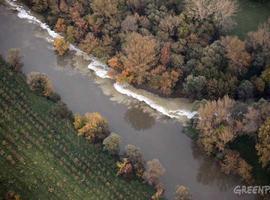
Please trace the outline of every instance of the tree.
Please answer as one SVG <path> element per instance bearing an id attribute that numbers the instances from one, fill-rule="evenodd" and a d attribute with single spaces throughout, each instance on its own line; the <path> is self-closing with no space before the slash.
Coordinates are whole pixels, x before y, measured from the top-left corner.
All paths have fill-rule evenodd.
<path id="1" fill-rule="evenodd" d="M 263 167 L 266 167 L 270 162 L 270 118 L 268 118 L 260 128 L 258 135 L 258 141 L 256 146 L 257 152 L 257 153 L 259 156 L 260 161 Z"/>
<path id="2" fill-rule="evenodd" d="M 165 192 L 165 189 L 163 185 L 161 184 L 159 184 L 155 187 L 156 191 L 152 196 L 150 200 L 160 200 L 163 196 Z"/>
<path id="3" fill-rule="evenodd" d="M 129 9 L 133 11 L 134 12 L 142 13 L 146 5 L 147 1 L 143 0 L 127 0 L 126 3 Z"/>
<path id="4" fill-rule="evenodd" d="M 162 94 L 167 96 L 168 95 L 172 94 L 174 88 L 177 82 L 180 78 L 182 75 L 182 71 L 179 69 L 175 68 L 169 69 L 164 66 L 159 66 L 155 68 L 150 72 L 150 78 L 148 83 L 150 87 L 157 90 Z"/>
<path id="5" fill-rule="evenodd" d="M 32 3 L 32 9 L 37 12 L 43 12 L 47 10 L 48 6 L 48 1 L 46 0 L 32 0 L 31 5 Z"/>
<path id="6" fill-rule="evenodd" d="M 99 113 L 87 113 L 83 116 L 77 115 L 75 115 L 74 124 L 75 129 L 78 131 L 78 136 L 82 135 L 92 142 L 97 142 L 101 141 L 106 138 L 109 134 L 109 132 L 108 123 L 106 119 L 102 117 Z"/>
<path id="7" fill-rule="evenodd" d="M 270 85 L 270 67 L 267 68 L 262 72 L 261 77 L 265 82 L 266 84 Z"/>
<path id="8" fill-rule="evenodd" d="M 11 49 L 8 50 L 8 55 L 7 62 L 10 64 L 14 71 L 19 72 L 23 66 L 23 64 L 21 60 L 22 60 L 22 56 L 20 54 L 20 50 L 15 48 Z"/>
<path id="9" fill-rule="evenodd" d="M 121 63 L 122 61 L 124 68 L 121 75 L 121 79 L 134 84 L 140 85 L 146 82 L 150 70 L 156 65 L 158 61 L 158 57 L 157 57 L 159 45 L 158 46 L 158 41 L 151 36 L 143 36 L 134 32 L 127 35 L 125 44 L 122 49 Z"/>
<path id="10" fill-rule="evenodd" d="M 50 111 L 50 113 L 57 117 L 61 119 L 70 119 L 68 120 L 73 121 L 73 115 L 72 113 L 68 108 L 66 104 L 60 101 L 56 102 L 58 103 L 55 103 L 53 107 Z"/>
<path id="11" fill-rule="evenodd" d="M 66 33 L 66 40 L 70 43 L 74 43 L 76 40 L 75 36 L 76 32 L 73 26 L 67 26 Z"/>
<path id="12" fill-rule="evenodd" d="M 100 45 L 100 43 L 99 39 L 94 36 L 94 34 L 90 33 L 88 33 L 85 38 L 81 41 L 79 45 L 80 49 L 81 49 L 85 52 L 89 54 L 91 54 L 96 47 L 97 49 Z"/>
<path id="13" fill-rule="evenodd" d="M 117 134 L 115 133 L 111 133 L 108 137 L 103 140 L 104 149 L 113 155 L 118 155 L 120 150 L 121 137 Z"/>
<path id="14" fill-rule="evenodd" d="M 191 195 L 188 188 L 182 185 L 181 186 L 177 186 L 177 187 L 175 194 L 175 198 L 173 199 L 178 200 L 191 200 Z"/>
<path id="15" fill-rule="evenodd" d="M 66 0 L 59 0 L 59 10 L 65 13 L 68 13 L 69 9 L 68 5 L 67 4 Z"/>
<path id="16" fill-rule="evenodd" d="M 240 156 L 239 152 L 230 150 L 227 150 L 225 153 L 225 155 L 223 161 L 221 163 L 221 169 L 224 173 L 228 175 L 232 173 L 236 173 L 238 168 L 238 163 Z"/>
<path id="17" fill-rule="evenodd" d="M 161 49 L 160 61 L 163 66 L 167 66 L 170 62 L 171 52 L 171 45 L 168 41 L 167 43 L 165 43 Z"/>
<path id="18" fill-rule="evenodd" d="M 125 175 L 123 176 L 127 177 L 131 175 L 133 171 L 133 167 L 131 163 L 128 159 L 124 158 L 121 162 L 117 162 L 117 167 L 118 169 L 117 176 Z"/>
<path id="19" fill-rule="evenodd" d="M 245 112 L 242 121 L 242 128 L 243 132 L 249 135 L 252 135 L 256 133 L 261 125 L 262 125 L 262 116 L 260 112 L 260 109 L 252 107 L 248 107 L 246 114 Z"/>
<path id="20" fill-rule="evenodd" d="M 206 20 L 213 20 L 216 24 L 217 26 L 222 27 L 226 29 L 232 25 L 232 18 L 236 13 L 238 9 L 238 5 L 236 1 L 234 0 L 222 0 L 224 1 L 216 0 L 186 0 L 186 13 L 190 16 L 196 19 L 201 21 Z"/>
<path id="21" fill-rule="evenodd" d="M 144 163 L 143 156 L 139 148 L 134 145 L 128 144 L 125 148 L 125 154 L 124 156 L 131 162 L 138 177 L 142 177 L 144 172 Z"/>
<path id="22" fill-rule="evenodd" d="M 198 142 L 208 154 L 214 153 L 216 151 L 224 151 L 226 144 L 234 139 L 238 134 L 236 129 L 234 128 L 233 123 L 234 119 L 232 119 L 231 115 L 231 111 L 235 105 L 235 101 L 231 99 L 227 96 L 216 101 L 209 101 L 205 104 L 200 106 L 198 111 L 199 117 L 197 128 L 199 131 L 199 138 Z"/>
<path id="23" fill-rule="evenodd" d="M 55 49 L 60 56 L 63 56 L 69 49 L 69 42 L 67 42 L 62 38 L 59 37 L 54 40 L 54 44 L 53 44 Z"/>
<path id="24" fill-rule="evenodd" d="M 253 181 L 252 172 L 252 168 L 253 170 L 252 166 L 247 163 L 244 159 L 240 159 L 239 162 L 238 166 L 238 170 L 237 172 L 239 175 L 243 180 L 244 181 L 249 184 L 251 184 Z"/>
<path id="25" fill-rule="evenodd" d="M 228 150 L 225 152 L 225 156 L 222 162 L 221 163 L 221 167 L 222 171 L 226 174 L 236 174 L 240 176 L 243 180 L 244 181 L 249 184 L 253 182 L 252 173 L 252 168 L 245 160 L 241 158 L 239 153 L 236 151 Z"/>
<path id="26" fill-rule="evenodd" d="M 120 60 L 119 57 L 120 56 L 116 56 L 112 57 L 111 59 L 109 59 L 107 63 L 108 63 L 109 67 L 110 67 L 115 70 L 119 72 L 121 72 L 123 69 L 123 65 Z"/>
<path id="27" fill-rule="evenodd" d="M 134 164 L 139 163 L 143 163 L 143 157 L 141 152 L 139 148 L 134 145 L 128 144 L 127 146 L 126 144 L 125 151 L 125 156 Z"/>
<path id="28" fill-rule="evenodd" d="M 93 0 L 91 3 L 91 7 L 95 14 L 102 17 L 112 18 L 114 16 L 118 13 L 118 0 Z"/>
<path id="29" fill-rule="evenodd" d="M 254 87 L 252 83 L 250 81 L 246 80 L 242 82 L 241 83 L 238 88 L 237 91 L 237 95 L 239 99 L 246 100 L 254 97 Z"/>
<path id="30" fill-rule="evenodd" d="M 266 87 L 266 83 L 263 78 L 259 77 L 255 77 L 252 79 L 253 85 L 254 85 L 257 92 L 257 95 L 261 96 L 263 93 Z M 269 78 L 269 82 L 270 84 L 270 80 Z M 270 70 L 269 71 L 270 73 Z"/>
<path id="31" fill-rule="evenodd" d="M 53 93 L 53 86 L 51 81 L 47 76 L 46 74 L 37 72 L 31 72 L 31 73 L 27 75 L 27 82 L 30 87 L 30 89 L 40 95 L 49 96 Z"/>
<path id="32" fill-rule="evenodd" d="M 58 19 L 55 26 L 55 30 L 58 32 L 65 33 L 66 32 L 67 26 L 65 21 L 66 20 L 62 18 L 58 18 Z"/>
<path id="33" fill-rule="evenodd" d="M 255 71 L 255 72 L 259 74 L 261 70 L 270 65 L 270 17 L 267 22 L 259 26 L 257 31 L 252 32 L 248 33 L 248 36 L 246 40 L 246 44 L 247 48 L 252 54 L 252 58 L 253 60 L 252 65 Z"/>
<path id="34" fill-rule="evenodd" d="M 178 37 L 178 29 L 180 25 L 180 20 L 179 16 L 176 16 L 168 15 L 160 21 L 160 23 L 158 27 L 158 35 L 161 39 L 166 40 L 173 40 L 177 41 Z"/>
<path id="35" fill-rule="evenodd" d="M 148 160 L 146 170 L 143 175 L 145 180 L 151 185 L 158 185 L 159 181 L 159 179 L 163 174 L 164 176 L 165 170 L 164 168 L 158 159 L 154 159 L 149 161 Z"/>
<path id="36" fill-rule="evenodd" d="M 138 28 L 138 20 L 139 16 L 137 15 L 129 15 L 122 21 L 121 26 L 121 30 L 124 32 L 136 32 Z"/>
<path id="37" fill-rule="evenodd" d="M 226 55 L 226 56 L 229 60 L 229 67 L 234 73 L 242 75 L 246 72 L 251 63 L 251 56 L 247 51 L 245 47 L 245 42 L 241 41 L 238 37 L 234 36 L 227 36 L 221 38 L 221 44 L 225 47 Z"/>
<path id="38" fill-rule="evenodd" d="M 184 84 L 184 91 L 187 96 L 194 99 L 201 99 L 205 97 L 205 90 L 207 82 L 205 77 L 203 76 L 196 76 L 190 75 L 186 78 L 186 82 Z"/>

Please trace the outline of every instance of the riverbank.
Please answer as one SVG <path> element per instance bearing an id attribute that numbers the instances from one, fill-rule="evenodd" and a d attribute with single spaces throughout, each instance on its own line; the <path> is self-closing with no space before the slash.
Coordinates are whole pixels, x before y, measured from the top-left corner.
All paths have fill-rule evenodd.
<path id="1" fill-rule="evenodd" d="M 14 191 L 20 195 L 22 199 L 83 199 L 87 198 L 96 199 L 149 199 L 154 193 L 153 189 L 142 182 L 142 180 L 136 179 L 128 181 L 117 176 L 116 163 L 116 159 L 108 154 L 104 153 L 101 148 L 90 143 L 82 137 L 78 137 L 70 120 L 59 116 L 59 113 L 55 113 L 58 109 L 56 103 L 35 94 L 29 89 L 22 74 L 13 72 L 2 59 L 0 61 L 0 93 L 0 112 L 1 116 L 0 125 L 0 136 L 1 140 L 0 151 L 1 155 L 0 164 L 1 167 L 0 178 L 1 185 L 0 190 L 0 196 L 4 197 L 7 192 Z"/>

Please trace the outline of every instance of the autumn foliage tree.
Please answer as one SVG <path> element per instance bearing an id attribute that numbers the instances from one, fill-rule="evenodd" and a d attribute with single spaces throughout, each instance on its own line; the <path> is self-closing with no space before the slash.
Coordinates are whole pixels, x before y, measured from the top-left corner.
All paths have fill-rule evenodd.
<path id="1" fill-rule="evenodd" d="M 55 29 L 57 32 L 64 33 L 66 32 L 67 26 L 65 21 L 66 20 L 62 18 L 58 18 L 57 23 L 56 21 Z"/>
<path id="2" fill-rule="evenodd" d="M 240 176 L 246 183 L 252 183 L 253 179 L 252 174 L 252 168 L 245 160 L 241 158 L 239 153 L 236 151 L 228 150 L 225 152 L 225 156 L 222 162 L 221 163 L 221 167 L 222 171 L 226 174 L 236 174 Z"/>
<path id="3" fill-rule="evenodd" d="M 129 144 L 125 146 L 125 150 L 124 157 L 126 157 L 132 164 L 136 172 L 137 176 L 142 176 L 144 171 L 144 161 L 143 156 L 140 149 L 134 145 Z"/>
<path id="4" fill-rule="evenodd" d="M 239 74 L 241 75 L 246 72 L 247 72 L 249 65 L 250 67 L 251 61 L 251 56 L 247 51 L 245 47 L 245 42 L 241 41 L 238 37 L 234 36 L 226 36 L 228 37 L 223 37 L 221 40 L 222 45 L 225 47 L 226 55 L 226 56 L 229 60 L 229 67 L 235 74 Z"/>
<path id="5" fill-rule="evenodd" d="M 53 86 L 51 81 L 46 74 L 37 72 L 31 72 L 31 73 L 27 75 L 27 83 L 32 91 L 33 91 L 40 95 L 49 96 L 53 93 Z"/>
<path id="6" fill-rule="evenodd" d="M 125 157 L 122 161 L 118 162 L 117 163 L 118 172 L 117 173 L 118 176 L 130 177 L 132 175 L 133 171 L 133 167 L 132 163 L 127 159 Z"/>
<path id="7" fill-rule="evenodd" d="M 53 44 L 55 49 L 59 55 L 63 56 L 69 49 L 69 43 L 62 38 L 59 37 L 55 39 Z"/>
<path id="8" fill-rule="evenodd" d="M 258 142 L 256 146 L 257 152 L 259 156 L 260 161 L 263 167 L 265 167 L 269 165 L 270 161 L 270 119 L 269 117 L 261 127 L 260 127 L 258 135 Z"/>
<path id="9" fill-rule="evenodd" d="M 79 115 L 75 115 L 74 124 L 75 129 L 78 131 L 78 135 L 82 135 L 83 136 L 88 140 L 92 142 L 97 142 L 101 141 L 109 135 L 108 123 L 106 119 L 102 117 L 99 113 L 87 113 L 83 116 Z"/>
<path id="10" fill-rule="evenodd" d="M 235 104 L 235 101 L 231 99 L 227 96 L 216 101 L 210 101 L 200 107 L 198 111 L 199 117 L 197 127 L 199 131 L 199 138 L 198 142 L 208 154 L 213 153 L 217 151 L 223 151 L 225 148 L 227 143 L 233 140 L 238 134 L 232 123 L 234 121 L 231 117 L 231 111 Z"/>
<path id="11" fill-rule="evenodd" d="M 164 95 L 171 95 L 176 84 L 182 75 L 182 73 L 181 69 L 174 68 L 172 69 L 168 69 L 164 66 L 161 65 L 152 70 L 149 76 L 150 78 L 148 82 L 148 84 L 151 88 L 155 89 Z"/>
<path id="12" fill-rule="evenodd" d="M 93 0 L 91 4 L 91 7 L 96 15 L 99 15 L 103 17 L 107 17 L 110 18 L 116 15 L 118 11 L 118 0 Z"/>
<path id="13" fill-rule="evenodd" d="M 150 71 L 157 63 L 158 59 L 157 55 L 159 46 L 157 41 L 151 36 L 142 36 L 141 34 L 133 32 L 127 35 L 125 45 L 124 43 L 121 59 L 122 64 L 123 62 L 124 69 L 121 74 L 120 79 L 129 82 L 127 83 L 132 83 L 138 85 L 144 84 L 147 80 Z"/>

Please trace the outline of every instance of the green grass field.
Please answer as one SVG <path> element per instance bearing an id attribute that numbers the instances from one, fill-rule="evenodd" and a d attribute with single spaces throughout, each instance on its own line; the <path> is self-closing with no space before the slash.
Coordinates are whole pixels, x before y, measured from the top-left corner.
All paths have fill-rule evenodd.
<path id="1" fill-rule="evenodd" d="M 240 38 L 244 39 L 248 32 L 252 31 L 256 31 L 259 25 L 266 22 L 267 20 L 270 16 L 270 1 L 268 0 L 238 0 L 239 5 L 239 9 L 234 19 L 235 19 L 236 25 L 231 34 L 235 34 L 239 36 Z"/>
<path id="2" fill-rule="evenodd" d="M 50 111 L 53 107 L 54 103 L 31 92 L 25 82 L 23 75 L 15 73 L 8 69 L 2 61 L 0 64 L 0 171 L 0 198 L 2 198 L 6 192 L 11 190 L 19 193 L 23 200 L 38 199 L 69 199 L 118 200 L 122 199 L 133 200 L 141 199 L 146 200 L 150 199 L 154 191 L 150 186 L 143 184 L 141 180 L 127 180 L 116 176 L 115 164 L 116 160 L 109 155 L 105 153 L 99 148 L 94 146 L 83 138 L 77 136 L 71 122 L 52 115 Z"/>

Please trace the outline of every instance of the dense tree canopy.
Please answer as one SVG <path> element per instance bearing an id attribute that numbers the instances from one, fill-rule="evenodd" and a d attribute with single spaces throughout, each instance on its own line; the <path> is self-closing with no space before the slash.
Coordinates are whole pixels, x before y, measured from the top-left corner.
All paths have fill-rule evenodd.
<path id="1" fill-rule="evenodd" d="M 270 64 L 269 54 L 270 50 L 270 21 L 260 26 L 257 31 L 249 33 L 246 40 L 242 40 L 235 36 L 226 36 L 226 32 L 233 24 L 233 18 L 238 9 L 237 1 L 233 0 L 222 1 L 218 0 L 190 0 L 186 1 L 174 0 L 167 1 L 141 0 L 99 0 L 89 1 L 83 0 L 79 1 L 69 0 L 54 1 L 48 0 L 24 0 L 33 10 L 46 14 L 48 23 L 57 31 L 63 34 L 68 42 L 78 44 L 81 49 L 86 52 L 107 60 L 110 67 L 117 72 L 118 81 L 123 81 L 146 88 L 163 95 L 179 95 L 197 99 L 217 99 L 227 95 L 244 100 L 252 98 L 269 97 L 270 87 L 267 75 Z M 65 54 L 65 42 L 58 40 L 55 44 L 56 48 L 60 54 Z"/>
<path id="2" fill-rule="evenodd" d="M 233 121 L 231 117 L 231 111 L 236 103 L 227 96 L 223 98 L 216 101 L 208 102 L 205 105 L 201 106 L 198 112 L 200 117 L 197 127 L 200 131 L 199 142 L 203 147 L 207 153 L 212 153 L 216 151 L 216 150 L 220 151 L 224 150 L 227 143 L 231 141 L 235 138 L 237 134 L 237 130 L 232 127 Z"/>

